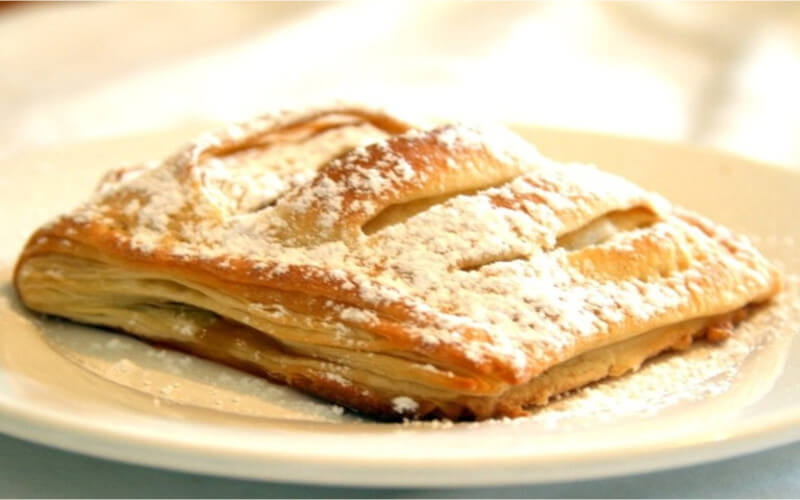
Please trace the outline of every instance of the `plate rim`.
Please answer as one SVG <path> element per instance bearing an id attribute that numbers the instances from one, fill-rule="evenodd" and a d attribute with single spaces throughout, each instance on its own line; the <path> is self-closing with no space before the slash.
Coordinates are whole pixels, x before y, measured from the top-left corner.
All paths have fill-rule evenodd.
<path id="1" fill-rule="evenodd" d="M 0 397 L 0 432 L 45 446 L 135 465 L 161 468 L 189 473 L 244 479 L 341 486 L 425 487 L 486 486 L 540 484 L 571 480 L 588 480 L 651 472 L 726 459 L 800 441 L 800 406 L 723 425 L 712 434 L 707 429 L 685 434 L 677 444 L 663 443 L 658 449 L 647 446 L 610 449 L 608 453 L 588 455 L 578 450 L 562 454 L 492 457 L 478 462 L 474 456 L 437 457 L 436 463 L 425 462 L 426 470 L 422 470 L 414 457 L 385 457 L 353 454 L 333 456 L 290 453 L 285 448 L 244 452 L 240 449 L 199 445 L 167 435 L 119 429 L 112 426 L 90 427 L 81 424 L 79 417 L 35 409 L 31 410 Z M 196 458 L 199 450 L 206 457 L 213 455 L 214 460 L 180 461 L 186 458 Z M 170 422 L 169 426 L 179 426 L 180 422 Z"/>

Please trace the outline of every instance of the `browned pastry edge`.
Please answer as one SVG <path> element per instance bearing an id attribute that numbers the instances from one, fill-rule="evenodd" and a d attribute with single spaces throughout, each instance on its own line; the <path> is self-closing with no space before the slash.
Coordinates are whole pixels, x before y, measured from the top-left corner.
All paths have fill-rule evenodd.
<path id="1" fill-rule="evenodd" d="M 39 255 L 66 254 L 103 262 L 114 263 L 151 272 L 160 272 L 220 289 L 232 290 L 252 301 L 269 302 L 278 293 L 282 302 L 295 311 L 327 310 L 326 302 L 332 300 L 339 304 L 365 306 L 357 291 L 343 285 L 340 278 L 334 278 L 324 269 L 307 266 L 290 270 L 276 278 L 267 273 L 255 273 L 246 260 L 230 259 L 223 271 L 218 265 L 218 259 L 209 261 L 179 258 L 159 250 L 147 255 L 133 248 L 124 240 L 119 240 L 109 228 L 95 223 L 77 224 L 69 220 L 62 221 L 33 233 L 15 267 L 14 280 L 15 288 L 23 293 L 19 283 L 19 272 L 27 260 Z M 406 328 L 415 324 L 425 326 L 418 314 L 413 316 L 402 302 L 379 305 L 380 323 L 373 330 L 395 349 L 413 351 L 417 350 L 434 357 L 456 370 L 462 370 L 498 379 L 511 384 L 525 383 L 535 372 L 542 373 L 534 367 L 524 374 L 510 372 L 508 367 L 491 359 L 481 360 L 468 359 L 454 346 L 443 344 L 432 346 L 421 346 L 409 340 Z M 772 275 L 773 287 L 762 296 L 754 297 L 753 302 L 764 301 L 780 289 L 780 276 L 773 268 Z M 486 338 L 487 333 L 475 327 L 461 331 L 465 342 Z M 705 227 L 705 220 L 689 213 L 679 212 L 690 223 L 713 235 L 713 227 Z M 713 277 L 704 277 L 698 285 L 714 287 Z M 613 259 L 611 263 L 619 262 L 627 267 L 632 263 L 621 259 Z M 732 245 L 723 237 L 719 242 L 725 246 Z M 69 248 L 65 250 L 64 242 L 69 242 Z M 647 251 L 656 251 L 648 246 Z M 595 267 L 596 272 L 604 270 Z M 596 251 L 591 248 L 584 251 Z"/>
<path id="2" fill-rule="evenodd" d="M 248 373 L 268 379 L 272 382 L 297 389 L 360 414 L 385 422 L 398 422 L 406 420 L 428 420 L 447 419 L 455 421 L 477 421 L 495 418 L 513 418 L 526 416 L 537 407 L 545 406 L 555 398 L 606 379 L 621 377 L 637 371 L 642 365 L 667 352 L 688 350 L 698 339 L 718 344 L 733 335 L 735 325 L 747 318 L 758 306 L 752 305 L 710 320 L 707 325 L 693 332 L 679 332 L 675 335 L 666 335 L 649 341 L 645 353 L 634 353 L 633 362 L 617 363 L 599 367 L 599 372 L 587 379 L 569 379 L 567 385 L 553 386 L 546 382 L 545 386 L 523 395 L 513 394 L 498 398 L 461 397 L 453 401 L 437 401 L 415 397 L 418 407 L 415 411 L 398 412 L 393 406 L 392 399 L 395 394 L 382 394 L 364 386 L 352 384 L 342 384 L 311 371 L 286 375 L 268 371 L 255 363 L 244 361 L 217 351 L 212 355 L 192 344 L 163 341 L 147 341 L 152 345 L 184 352 L 240 369 Z M 246 327 L 242 325 L 231 325 L 233 331 Z M 539 377 L 549 376 L 547 371 Z M 534 378 L 531 385 L 537 385 Z"/>
<path id="3" fill-rule="evenodd" d="M 160 272 L 220 289 L 235 289 L 249 300 L 269 302 L 265 294 L 280 294 L 284 304 L 294 303 L 288 309 L 327 310 L 325 302 L 332 301 L 340 304 L 366 306 L 357 289 L 346 285 L 346 281 L 324 269 L 311 266 L 290 266 L 287 272 L 275 277 L 268 272 L 254 270 L 251 263 L 239 258 L 228 258 L 224 269 L 219 265 L 222 258 L 207 260 L 180 258 L 160 249 L 146 254 L 134 248 L 124 239 L 118 239 L 112 229 L 97 223 L 77 224 L 67 219 L 63 219 L 46 228 L 36 231 L 29 239 L 17 263 L 14 274 L 14 284 L 25 302 L 23 290 L 19 283 L 19 273 L 27 260 L 40 255 L 65 254 L 108 263 L 115 263 L 151 272 Z M 508 367 L 494 359 L 475 360 L 465 356 L 457 347 L 449 344 L 421 345 L 412 341 L 406 331 L 409 326 L 424 326 L 425 315 L 412 314 L 407 305 L 401 301 L 374 306 L 381 318 L 373 330 L 399 350 L 420 350 L 458 368 L 497 378 L 510 383 L 516 383 L 525 379 L 525 374 L 514 373 Z M 488 333 L 478 328 L 461 327 L 460 331 L 465 342 L 487 339 Z M 64 241 L 69 242 L 68 251 L 64 247 Z"/>
<path id="4" fill-rule="evenodd" d="M 720 341 L 730 336 L 733 324 L 742 320 L 748 315 L 752 307 L 746 307 L 716 317 L 697 331 L 681 334 L 676 337 L 664 336 L 647 348 L 645 353 L 629 365 L 600 367 L 599 372 L 582 379 L 566 379 L 566 385 L 562 382 L 547 382 L 541 387 L 537 387 L 538 382 L 547 379 L 550 369 L 497 397 L 461 396 L 449 401 L 413 397 L 418 406 L 417 410 L 399 412 L 393 407 L 392 399 L 401 394 L 385 394 L 363 385 L 351 383 L 341 384 L 314 370 L 305 370 L 284 374 L 267 371 L 262 366 L 226 355 L 223 348 L 212 352 L 188 343 L 155 341 L 156 344 L 165 345 L 233 366 L 303 391 L 342 406 L 384 421 L 396 421 L 404 419 L 425 419 L 446 418 L 454 420 L 481 420 L 489 418 L 522 416 L 528 407 L 545 405 L 554 397 L 607 377 L 615 377 L 637 369 L 642 360 L 653 357 L 666 350 L 688 348 L 694 338 L 705 336 L 711 341 Z M 36 246 L 34 251 L 26 252 L 15 273 L 15 281 L 19 279 L 20 270 L 26 261 L 39 255 L 49 255 L 60 250 L 62 245 L 51 236 L 47 244 Z M 223 331 L 227 329 L 234 339 L 238 330 L 246 330 L 261 338 L 263 342 L 270 342 L 270 336 L 249 327 L 222 320 L 220 326 Z M 81 254 L 77 249 L 79 244 L 75 242 L 71 248 L 71 255 Z M 224 284 L 215 280 L 212 285 L 219 287 Z M 196 280 L 199 274 L 195 273 L 189 276 Z M 20 291 L 25 290 L 17 285 Z"/>

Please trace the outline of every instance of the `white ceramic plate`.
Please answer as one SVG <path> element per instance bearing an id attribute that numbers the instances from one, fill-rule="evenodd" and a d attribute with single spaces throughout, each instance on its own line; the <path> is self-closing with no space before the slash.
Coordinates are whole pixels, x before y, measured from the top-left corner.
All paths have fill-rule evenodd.
<path id="1" fill-rule="evenodd" d="M 337 408 L 238 372 L 180 354 L 158 350 L 127 337 L 31 315 L 20 306 L 9 283 L 10 268 L 28 233 L 37 225 L 85 198 L 102 171 L 117 164 L 162 156 L 197 131 L 188 129 L 84 144 L 32 154 L 1 163 L 0 205 L 4 238 L 0 244 L 0 402 L 0 431 L 39 443 L 128 462 L 237 477 L 347 485 L 454 486 L 529 483 L 618 475 L 696 463 L 763 449 L 800 438 L 800 345 L 791 341 L 798 327 L 797 287 L 793 278 L 783 301 L 760 312 L 721 348 L 699 345 L 681 356 L 661 356 L 635 375 L 588 388 L 526 419 L 462 424 L 437 423 L 389 425 L 364 421 Z M 795 212 L 800 194 L 800 173 L 721 154 L 647 141 L 518 126 L 544 153 L 559 159 L 589 161 L 627 177 L 730 226 L 753 235 L 764 252 L 782 263 L 788 274 L 800 271 L 800 262 L 792 245 L 800 236 Z"/>

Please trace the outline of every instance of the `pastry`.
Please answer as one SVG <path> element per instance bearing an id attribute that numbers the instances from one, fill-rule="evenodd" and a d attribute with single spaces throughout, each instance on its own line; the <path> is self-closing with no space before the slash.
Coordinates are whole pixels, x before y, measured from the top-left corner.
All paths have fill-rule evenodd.
<path id="1" fill-rule="evenodd" d="M 615 176 L 584 164 L 559 164 L 540 155 L 534 147 L 503 128 L 444 125 L 427 128 L 360 106 L 273 114 L 202 137 L 160 162 L 119 169 L 107 174 L 90 201 L 34 232 L 19 258 L 14 279 L 21 300 L 32 310 L 106 327 L 232 365 L 362 413 L 386 420 L 423 418 L 478 419 L 520 415 L 562 393 L 602 379 L 635 371 L 643 361 L 666 350 L 686 348 L 695 338 L 723 341 L 753 305 L 767 300 L 781 288 L 778 272 L 745 238 Z"/>

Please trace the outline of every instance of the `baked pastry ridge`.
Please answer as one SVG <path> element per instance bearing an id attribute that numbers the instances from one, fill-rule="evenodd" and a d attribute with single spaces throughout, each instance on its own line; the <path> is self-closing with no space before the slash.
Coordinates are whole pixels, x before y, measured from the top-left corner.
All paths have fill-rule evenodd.
<path id="1" fill-rule="evenodd" d="M 643 361 L 669 348 L 686 348 L 698 335 L 721 341 L 752 304 L 765 301 L 781 288 L 775 268 L 743 237 L 613 175 L 583 164 L 561 164 L 543 157 L 532 146 L 504 129 L 448 125 L 425 129 L 379 111 L 358 107 L 332 108 L 267 116 L 202 137 L 163 161 L 118 169 L 106 175 L 90 201 L 36 231 L 25 246 L 15 271 L 15 285 L 23 302 L 33 310 L 112 328 L 242 368 L 369 415 L 384 419 L 421 418 L 481 419 L 524 414 L 526 408 L 596 380 L 636 370 Z"/>

